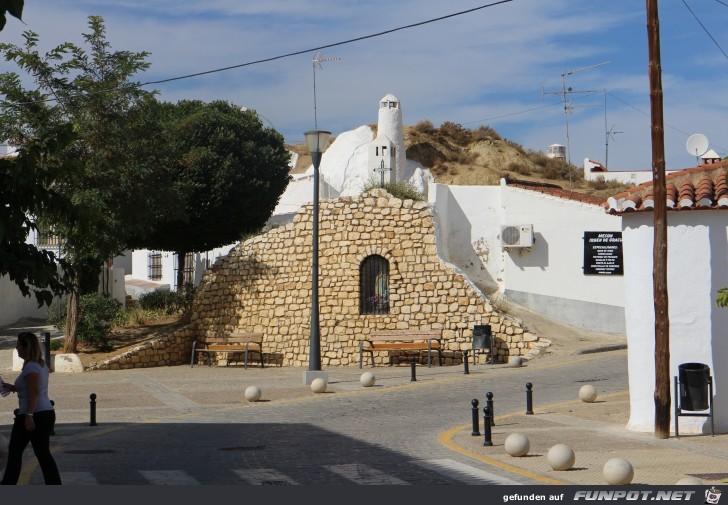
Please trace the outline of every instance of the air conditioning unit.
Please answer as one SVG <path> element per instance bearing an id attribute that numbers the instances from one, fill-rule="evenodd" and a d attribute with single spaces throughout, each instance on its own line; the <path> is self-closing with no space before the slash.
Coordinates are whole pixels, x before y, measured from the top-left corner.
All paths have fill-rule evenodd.
<path id="1" fill-rule="evenodd" d="M 533 244 L 533 225 L 509 225 L 507 226 L 501 226 L 501 243 L 503 248 L 516 247 L 531 247 Z"/>

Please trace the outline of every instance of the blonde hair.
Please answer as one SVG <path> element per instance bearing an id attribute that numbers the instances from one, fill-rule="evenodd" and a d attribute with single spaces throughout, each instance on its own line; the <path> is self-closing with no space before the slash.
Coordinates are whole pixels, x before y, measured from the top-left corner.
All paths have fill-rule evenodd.
<path id="1" fill-rule="evenodd" d="M 42 366 L 46 365 L 42 357 L 42 351 L 38 337 L 33 332 L 21 332 L 18 336 L 18 341 L 24 349 L 27 349 L 27 354 L 24 362 L 33 361 L 37 362 Z"/>

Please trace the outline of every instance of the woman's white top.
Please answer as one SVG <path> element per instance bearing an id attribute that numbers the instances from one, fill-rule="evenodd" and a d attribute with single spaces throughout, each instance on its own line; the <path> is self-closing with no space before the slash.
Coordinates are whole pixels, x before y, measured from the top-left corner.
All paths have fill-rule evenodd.
<path id="1" fill-rule="evenodd" d="M 29 374 L 37 373 L 39 377 L 38 381 L 39 387 L 38 397 L 35 405 L 34 412 L 49 410 L 53 410 L 48 394 L 49 370 L 47 366 L 41 366 L 40 363 L 33 361 L 26 361 L 20 374 L 15 381 L 15 385 L 19 402 L 19 415 L 27 414 L 28 398 L 28 386 L 26 378 Z"/>

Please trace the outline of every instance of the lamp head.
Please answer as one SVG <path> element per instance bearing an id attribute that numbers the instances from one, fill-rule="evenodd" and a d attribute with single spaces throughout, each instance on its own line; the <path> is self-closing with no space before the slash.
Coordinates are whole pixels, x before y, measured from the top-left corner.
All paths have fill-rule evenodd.
<path id="1" fill-rule="evenodd" d="M 331 132 L 319 130 L 311 130 L 305 132 L 305 137 L 308 150 L 311 155 L 322 154 L 328 146 L 328 143 L 331 136 Z"/>

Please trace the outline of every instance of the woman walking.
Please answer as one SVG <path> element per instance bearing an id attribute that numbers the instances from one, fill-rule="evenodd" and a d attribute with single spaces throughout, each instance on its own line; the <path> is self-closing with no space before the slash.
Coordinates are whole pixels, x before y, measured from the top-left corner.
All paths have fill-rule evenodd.
<path id="1" fill-rule="evenodd" d="M 30 332 L 19 333 L 16 347 L 19 357 L 25 361 L 21 372 L 14 384 L 2 383 L 2 395 L 5 396 L 11 392 L 17 393 L 19 402 L 18 414 L 15 419 L 10 438 L 7 463 L 1 485 L 13 485 L 17 484 L 21 469 L 23 452 L 30 441 L 42 471 L 45 483 L 61 485 L 61 479 L 55 462 L 50 451 L 50 434 L 52 430 L 55 416 L 48 394 L 49 369 L 42 358 L 41 347 L 37 336 Z"/>

